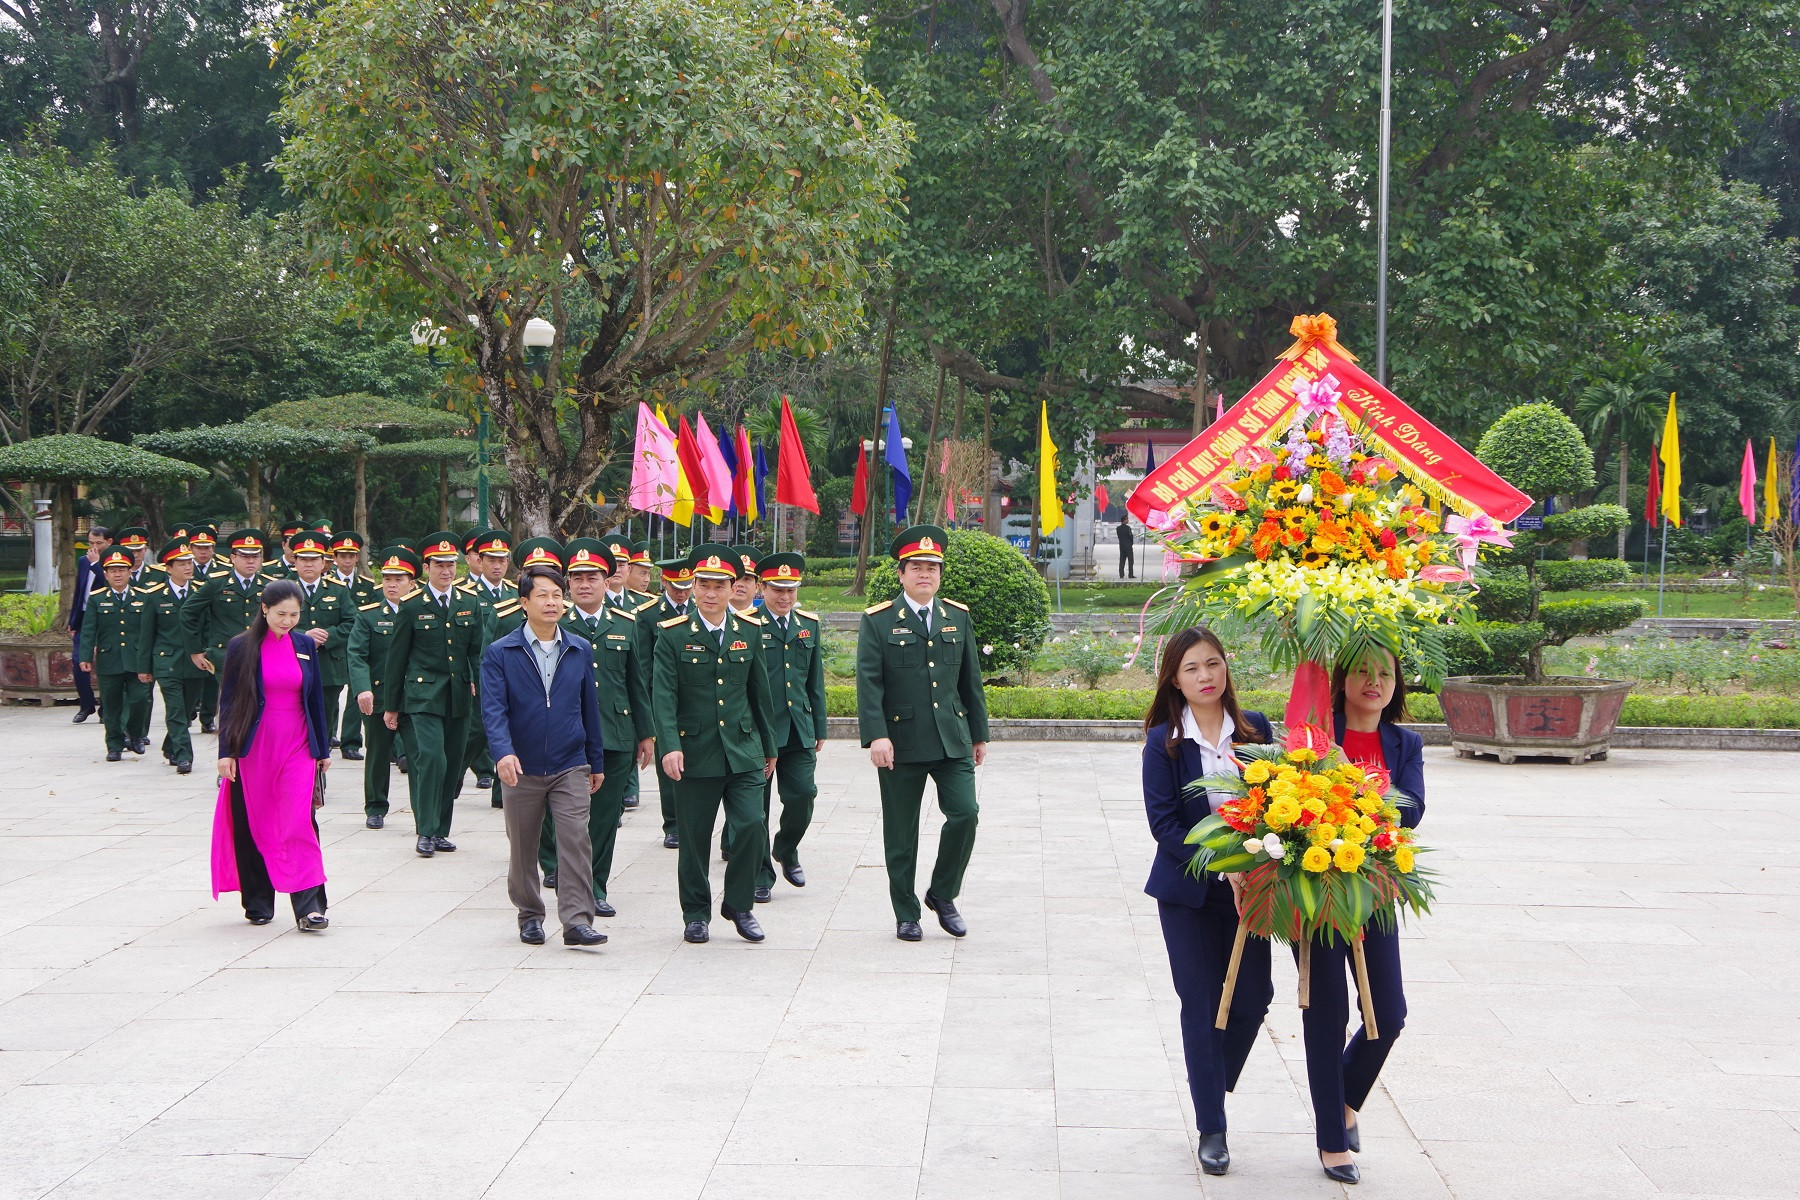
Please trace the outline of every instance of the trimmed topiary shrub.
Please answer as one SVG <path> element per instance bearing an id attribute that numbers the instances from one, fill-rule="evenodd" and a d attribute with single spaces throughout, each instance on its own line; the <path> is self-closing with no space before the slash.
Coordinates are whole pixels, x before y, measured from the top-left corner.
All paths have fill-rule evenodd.
<path id="1" fill-rule="evenodd" d="M 1019 666 L 1033 655 L 1049 635 L 1050 596 L 1042 578 L 1020 551 L 1004 540 L 979 531 L 951 529 L 940 595 L 969 605 L 975 634 L 981 645 L 983 670 L 987 672 Z M 895 598 L 902 592 L 895 562 L 885 557 L 870 570 L 867 581 L 867 594 L 872 604 Z"/>
<path id="2" fill-rule="evenodd" d="M 1590 559 L 1580 560 L 1547 561 L 1537 564 L 1537 574 L 1546 592 L 1595 590 L 1608 585 L 1628 582 L 1632 576 L 1629 565 L 1619 559 Z"/>
<path id="3" fill-rule="evenodd" d="M 1512 549 L 1499 557 L 1523 570 L 1526 605 L 1521 613 L 1517 570 L 1497 572 L 1476 597 L 1478 638 L 1449 633 L 1444 641 L 1455 663 L 1487 662 L 1487 670 L 1453 670 L 1453 674 L 1523 674 L 1532 684 L 1543 680 L 1542 651 L 1546 645 L 1560 646 L 1572 637 L 1601 634 L 1623 628 L 1644 615 L 1644 606 L 1636 600 L 1571 600 L 1542 603 L 1541 597 L 1550 577 L 1570 581 L 1624 574 L 1624 563 L 1591 560 L 1539 564 L 1536 560 L 1539 549 L 1565 546 L 1571 541 L 1609 537 L 1629 525 L 1630 515 L 1618 505 L 1597 504 L 1545 517 L 1543 531 L 1516 534 Z M 1556 407 L 1542 403 L 1515 407 L 1502 416 L 1480 439 L 1477 457 L 1536 500 L 1590 490 L 1595 482 L 1591 452 L 1577 427 Z M 1497 585 L 1500 594 L 1484 602 L 1489 585 Z M 1529 642 L 1521 661 L 1517 653 L 1521 642 Z M 1514 622 L 1510 630 L 1493 622 Z M 1502 668 L 1502 662 L 1516 662 L 1518 666 Z M 1485 653 L 1478 642 L 1489 642 Z"/>
<path id="4" fill-rule="evenodd" d="M 1548 633 L 1543 624 L 1535 622 L 1478 621 L 1464 625 L 1445 626 L 1443 640 L 1450 676 L 1520 675 L 1526 673 L 1531 654 L 1545 643 Z"/>

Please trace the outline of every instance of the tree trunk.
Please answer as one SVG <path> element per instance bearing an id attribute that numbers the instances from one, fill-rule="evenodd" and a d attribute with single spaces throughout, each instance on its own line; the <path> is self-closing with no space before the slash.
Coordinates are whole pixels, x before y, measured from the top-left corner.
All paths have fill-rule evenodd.
<path id="1" fill-rule="evenodd" d="M 983 523 L 985 532 L 995 536 L 1002 536 L 996 492 L 991 432 L 992 391 L 985 395 L 982 442 L 983 500 Z"/>
<path id="2" fill-rule="evenodd" d="M 246 509 L 247 520 L 252 527 L 262 529 L 262 478 L 260 461 L 251 458 L 247 464 Z"/>
<path id="3" fill-rule="evenodd" d="M 873 532 L 879 510 L 876 501 L 880 441 L 882 433 L 897 309 L 897 290 L 891 294 L 879 367 L 874 421 L 865 507 L 860 524 L 856 572 L 847 594 L 857 596 L 865 594 L 868 563 L 871 553 Z"/>
<path id="4" fill-rule="evenodd" d="M 366 480 L 367 455 L 358 451 L 354 456 L 354 490 L 353 529 L 372 545 L 373 540 L 367 527 L 368 507 Z"/>
<path id="5" fill-rule="evenodd" d="M 74 538 L 75 524 L 73 510 L 75 498 L 75 486 L 67 481 L 54 484 L 53 497 L 53 547 L 59 580 L 58 630 L 66 629 L 74 597 L 75 575 Z"/>
<path id="6" fill-rule="evenodd" d="M 929 510 L 926 503 L 929 493 L 929 484 L 932 477 L 932 458 L 936 445 L 936 441 L 946 380 L 946 369 L 940 366 L 933 409 L 921 464 L 921 476 L 919 492 L 915 507 L 914 524 L 923 523 Z"/>
<path id="7" fill-rule="evenodd" d="M 1196 356 L 1195 361 L 1196 379 L 1193 386 L 1193 401 L 1192 432 L 1197 435 L 1205 430 L 1210 422 L 1207 416 L 1207 378 L 1209 366 L 1207 348 L 1206 330 L 1204 324 L 1196 333 Z"/>
<path id="8" fill-rule="evenodd" d="M 1617 503 L 1629 513 L 1629 506 L 1627 502 L 1629 454 L 1628 444 L 1622 428 L 1618 449 L 1619 457 L 1619 471 Z M 1629 524 L 1619 529 L 1617 536 L 1617 556 L 1623 562 L 1626 557 L 1626 543 Z"/>
<path id="9" fill-rule="evenodd" d="M 966 382 L 959 377 L 958 384 L 958 392 L 951 441 L 960 443 L 964 413 L 966 386 Z"/>

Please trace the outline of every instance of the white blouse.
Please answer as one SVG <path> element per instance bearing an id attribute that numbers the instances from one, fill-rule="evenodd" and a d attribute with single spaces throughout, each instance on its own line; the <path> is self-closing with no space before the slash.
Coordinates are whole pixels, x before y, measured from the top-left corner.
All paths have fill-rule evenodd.
<path id="1" fill-rule="evenodd" d="M 1219 739 L 1216 743 L 1208 742 L 1201 730 L 1191 708 L 1183 706 L 1182 731 L 1185 738 L 1194 742 L 1200 748 L 1204 775 L 1242 772 L 1232 752 L 1232 739 L 1236 725 L 1229 713 L 1223 713 Z M 1216 813 L 1229 794 L 1209 788 L 1208 799 L 1210 811 Z"/>

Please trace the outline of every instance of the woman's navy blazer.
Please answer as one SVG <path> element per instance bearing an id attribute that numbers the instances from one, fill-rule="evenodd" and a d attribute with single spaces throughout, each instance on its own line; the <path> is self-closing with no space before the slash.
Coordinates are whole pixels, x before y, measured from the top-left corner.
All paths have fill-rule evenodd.
<path id="1" fill-rule="evenodd" d="M 1400 807 L 1400 824 L 1404 827 L 1417 827 L 1425 810 L 1425 791 L 1422 757 L 1423 737 L 1416 731 L 1384 719 L 1378 726 L 1385 761 L 1393 786 L 1414 800 L 1414 804 Z M 1341 746 L 1346 719 L 1341 711 L 1335 714 L 1334 737 Z"/>
<path id="2" fill-rule="evenodd" d="M 1147 730 L 1142 769 L 1144 802 L 1149 825 L 1158 847 L 1144 891 L 1158 900 L 1199 908 L 1203 906 L 1211 879 L 1199 880 L 1187 870 L 1196 848 L 1184 841 L 1194 825 L 1211 813 L 1205 793 L 1187 793 L 1185 785 L 1204 776 L 1200 747 L 1187 738 L 1180 739 L 1175 757 L 1166 752 L 1168 728 L 1165 722 Z M 1245 711 L 1245 723 L 1265 742 L 1271 738 L 1270 724 L 1261 712 Z"/>
<path id="3" fill-rule="evenodd" d="M 321 671 L 320 648 L 308 634 L 295 631 L 288 635 L 293 644 L 302 676 L 301 693 L 307 726 L 310 756 L 317 761 L 329 758 L 330 750 Z M 260 645 L 250 645 L 246 632 L 233 637 L 227 647 L 222 675 L 219 705 L 221 733 L 219 751 L 221 757 L 241 758 L 249 750 L 264 707 L 263 682 L 259 658 L 256 678 L 256 714 L 241 746 L 227 747 L 223 730 L 227 727 L 224 718 L 233 700 L 234 662 L 243 653 L 260 654 Z"/>

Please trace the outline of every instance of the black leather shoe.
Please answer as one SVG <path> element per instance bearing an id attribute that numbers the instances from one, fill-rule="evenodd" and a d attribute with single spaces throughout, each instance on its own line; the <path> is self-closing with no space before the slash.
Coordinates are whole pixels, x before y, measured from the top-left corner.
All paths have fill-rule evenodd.
<path id="1" fill-rule="evenodd" d="M 336 737 L 331 737 L 329 740 L 329 749 L 340 749 L 342 744 L 340 738 Z"/>
<path id="2" fill-rule="evenodd" d="M 601 945 L 608 940 L 607 935 L 586 924 L 578 924 L 565 929 L 562 936 L 563 943 L 567 946 L 583 947 Z"/>
<path id="3" fill-rule="evenodd" d="M 530 945 L 542 945 L 545 941 L 545 935 L 541 919 L 532 918 L 524 922 L 519 928 L 519 934 L 521 942 Z"/>
<path id="4" fill-rule="evenodd" d="M 630 810 L 638 808 L 640 803 L 640 797 L 637 795 L 631 795 L 624 798 L 622 802 L 623 809 Z"/>
<path id="5" fill-rule="evenodd" d="M 128 742 L 127 747 L 131 752 L 137 755 L 141 755 L 145 753 L 147 748 L 147 741 L 140 739 Z"/>
<path id="6" fill-rule="evenodd" d="M 106 756 L 106 761 L 111 762 L 118 762 L 122 760 L 122 751 L 109 751 Z"/>
<path id="7" fill-rule="evenodd" d="M 486 790 L 493 788 L 495 781 L 494 775 L 489 774 L 483 774 L 478 776 L 477 781 L 478 788 Z"/>
<path id="8" fill-rule="evenodd" d="M 272 915 L 259 913 L 246 913 L 246 920 L 251 924 L 255 926 L 262 926 L 271 923 L 272 919 Z"/>
<path id="9" fill-rule="evenodd" d="M 297 927 L 301 932 L 321 932 L 329 926 L 329 919 L 324 914 L 315 912 L 296 919 Z"/>
<path id="10" fill-rule="evenodd" d="M 922 929 L 917 921 L 899 921 L 897 925 L 896 937 L 900 940 L 911 942 L 918 942 L 922 940 Z"/>
<path id="11" fill-rule="evenodd" d="M 1209 1175 L 1221 1176 L 1227 1174 L 1230 1163 L 1230 1156 L 1225 1132 L 1200 1133 L 1198 1158 L 1203 1172 Z"/>
<path id="12" fill-rule="evenodd" d="M 184 760 L 174 764 L 178 774 L 183 775 L 191 774 L 192 770 L 192 765 L 191 761 Z"/>
<path id="13" fill-rule="evenodd" d="M 360 761 L 365 759 L 365 753 L 359 748 L 353 747 L 341 748 L 341 757 L 347 761 Z"/>
<path id="14" fill-rule="evenodd" d="M 72 717 L 72 723 L 78 724 L 86 722 L 93 714 L 92 710 L 80 710 Z"/>
<path id="15" fill-rule="evenodd" d="M 924 896 L 924 905 L 936 913 L 940 924 L 944 931 L 959 939 L 967 934 L 967 926 L 953 902 L 936 896 L 929 889 Z"/>
<path id="16" fill-rule="evenodd" d="M 806 880 L 804 872 L 800 864 L 797 862 L 781 864 L 781 871 L 784 878 L 793 886 L 802 888 L 806 886 Z"/>
<path id="17" fill-rule="evenodd" d="M 1353 1153 L 1361 1153 L 1359 1124 L 1346 1126 L 1346 1139 L 1347 1149 Z"/>
<path id="18" fill-rule="evenodd" d="M 708 942 L 710 937 L 708 924 L 702 921 L 688 922 L 684 928 L 683 940 L 689 943 L 699 944 Z"/>
<path id="19" fill-rule="evenodd" d="M 617 915 L 617 909 L 606 900 L 596 899 L 595 904 L 595 916 L 609 918 Z"/>
<path id="20" fill-rule="evenodd" d="M 726 905 L 721 905 L 721 915 L 733 922 L 739 935 L 746 940 L 755 943 L 763 941 L 766 936 L 760 924 L 752 912 L 739 912 Z"/>
<path id="21" fill-rule="evenodd" d="M 1324 1174 L 1329 1178 L 1337 1182 L 1354 1185 L 1360 1183 L 1360 1172 L 1357 1164 L 1353 1162 L 1338 1166 L 1324 1165 L 1321 1154 L 1321 1164 Z"/>
<path id="22" fill-rule="evenodd" d="M 760 886 L 754 889 L 753 894 L 754 902 L 758 904 L 764 904 L 772 902 L 772 888 Z"/>
<path id="23" fill-rule="evenodd" d="M 367 815 L 365 823 L 367 828 L 374 830 L 382 829 L 385 824 L 385 815 Z"/>
<path id="24" fill-rule="evenodd" d="M 429 857 L 435 853 L 436 845 L 436 839 L 422 836 L 417 839 L 415 850 L 419 855 Z"/>
<path id="25" fill-rule="evenodd" d="M 503 799 L 498 797 L 491 797 L 490 802 L 490 808 L 498 810 L 504 807 Z"/>
<path id="26" fill-rule="evenodd" d="M 445 837 L 437 837 L 433 839 L 434 843 L 434 849 L 439 852 L 454 852 L 457 848 L 455 844 Z"/>
<path id="27" fill-rule="evenodd" d="M 201 732 L 205 734 L 216 734 L 216 722 L 209 720 L 203 720 L 201 724 Z"/>
<path id="28" fill-rule="evenodd" d="M 402 775 L 408 774 L 409 770 L 409 765 L 407 756 L 401 754 L 395 761 L 396 766 Z"/>
<path id="29" fill-rule="evenodd" d="M 548 889 L 553 890 L 557 889 L 557 873 L 554 869 L 543 873 L 543 886 Z"/>
<path id="30" fill-rule="evenodd" d="M 667 833 L 662 841 L 665 848 L 674 849 L 678 849 L 680 844 L 678 835 L 674 833 Z"/>

